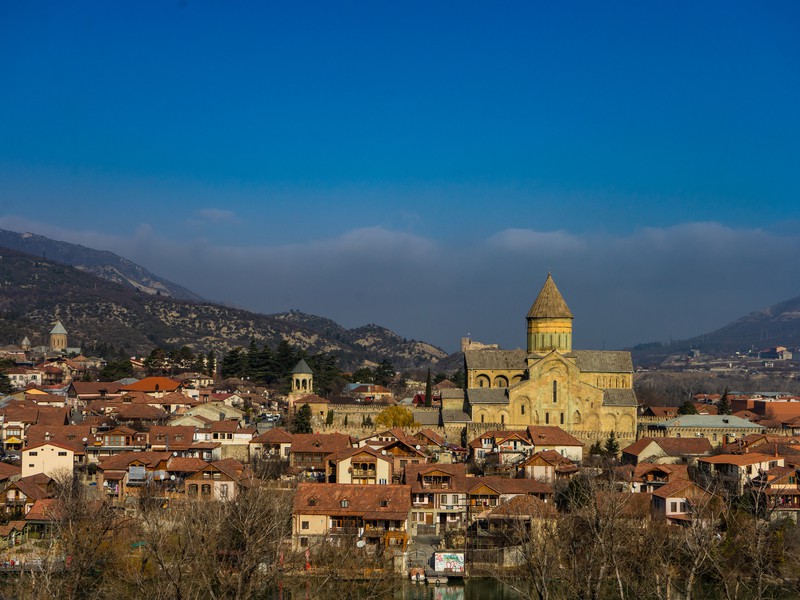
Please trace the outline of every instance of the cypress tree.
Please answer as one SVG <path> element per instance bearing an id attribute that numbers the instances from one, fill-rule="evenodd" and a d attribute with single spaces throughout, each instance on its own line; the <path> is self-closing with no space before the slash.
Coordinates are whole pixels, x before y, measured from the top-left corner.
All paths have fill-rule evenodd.
<path id="1" fill-rule="evenodd" d="M 425 394 L 425 407 L 432 407 L 432 389 L 431 372 L 429 367 L 427 372 L 427 376 Z"/>

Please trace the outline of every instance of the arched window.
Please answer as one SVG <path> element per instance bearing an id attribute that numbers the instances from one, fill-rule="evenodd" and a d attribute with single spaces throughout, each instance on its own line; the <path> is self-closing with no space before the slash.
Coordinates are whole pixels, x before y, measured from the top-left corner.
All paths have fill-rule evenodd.
<path id="1" fill-rule="evenodd" d="M 485 422 L 485 415 L 483 414 L 482 413 L 480 419 L 482 424 L 483 423 Z"/>
<path id="2" fill-rule="evenodd" d="M 525 415 L 525 406 L 523 405 L 522 404 L 520 408 L 521 412 L 521 415 Z"/>
<path id="3" fill-rule="evenodd" d="M 550 421 L 549 412 L 546 412 L 545 415 L 545 424 L 549 424 Z"/>
<path id="4" fill-rule="evenodd" d="M 564 412 L 560 413 L 560 424 L 563 425 L 564 423 Z"/>
<path id="5" fill-rule="evenodd" d="M 558 399 L 558 392 L 557 385 L 558 385 L 556 380 L 553 380 L 552 388 L 552 393 L 553 403 L 557 403 Z"/>
<path id="6" fill-rule="evenodd" d="M 503 414 L 501 414 L 501 424 L 504 424 L 505 422 L 505 415 Z"/>
<path id="7" fill-rule="evenodd" d="M 573 418 L 573 424 L 577 424 L 576 425 L 581 423 L 581 416 L 580 412 L 576 410 L 574 413 Z"/>

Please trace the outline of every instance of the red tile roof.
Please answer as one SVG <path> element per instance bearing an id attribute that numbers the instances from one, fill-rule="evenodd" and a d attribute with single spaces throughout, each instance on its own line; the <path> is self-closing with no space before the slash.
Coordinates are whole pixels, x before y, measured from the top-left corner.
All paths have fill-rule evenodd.
<path id="1" fill-rule="evenodd" d="M 298 515 L 314 514 L 318 515 L 361 516 L 366 519 L 407 520 L 411 507 L 411 488 L 407 485 L 363 485 L 341 484 L 311 484 L 298 485 L 293 507 L 293 514 Z M 342 501 L 346 501 L 346 506 L 342 507 Z M 384 501 L 387 506 L 381 506 Z"/>
<path id="2" fill-rule="evenodd" d="M 528 438 L 533 442 L 535 447 L 544 446 L 583 446 L 582 442 L 559 427 L 555 426 L 540 426 L 532 425 L 527 428 Z"/>
<path id="3" fill-rule="evenodd" d="M 122 386 L 121 391 L 163 392 L 169 392 L 174 391 L 182 386 L 181 382 L 164 377 L 147 377 L 133 384 Z"/>

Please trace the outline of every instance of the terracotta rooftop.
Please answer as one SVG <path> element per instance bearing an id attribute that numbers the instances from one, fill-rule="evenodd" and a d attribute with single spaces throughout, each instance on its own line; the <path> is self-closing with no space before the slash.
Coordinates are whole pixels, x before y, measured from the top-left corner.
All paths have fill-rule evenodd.
<path id="1" fill-rule="evenodd" d="M 327 454 L 353 446 L 353 440 L 349 435 L 337 433 L 325 434 L 310 434 L 294 434 L 292 438 L 291 453 L 320 453 Z"/>
<path id="2" fill-rule="evenodd" d="M 300 515 L 308 514 L 346 516 L 361 516 L 365 519 L 407 520 L 411 507 L 411 488 L 407 485 L 362 485 L 340 484 L 311 484 L 298 485 L 293 507 L 293 514 Z"/>
<path id="3" fill-rule="evenodd" d="M 532 425 L 527 428 L 528 437 L 533 443 L 535 447 L 544 446 L 583 446 L 582 442 L 559 427 L 555 426 L 540 426 Z"/>

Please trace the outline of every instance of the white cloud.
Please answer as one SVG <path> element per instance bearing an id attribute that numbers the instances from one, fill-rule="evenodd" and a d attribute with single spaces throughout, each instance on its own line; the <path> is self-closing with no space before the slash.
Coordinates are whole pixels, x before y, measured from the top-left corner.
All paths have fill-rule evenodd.
<path id="1" fill-rule="evenodd" d="M 215 223 L 236 223 L 238 220 L 235 212 L 230 210 L 215 208 L 204 208 L 197 211 L 197 215 L 204 221 Z"/>

